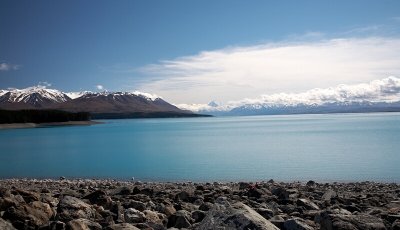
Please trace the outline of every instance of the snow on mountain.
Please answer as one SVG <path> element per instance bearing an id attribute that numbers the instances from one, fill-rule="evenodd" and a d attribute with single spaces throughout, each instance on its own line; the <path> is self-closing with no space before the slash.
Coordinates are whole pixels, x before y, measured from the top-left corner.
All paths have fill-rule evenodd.
<path id="1" fill-rule="evenodd" d="M 72 99 L 75 99 L 83 96 L 89 94 L 93 94 L 93 92 L 89 91 L 81 91 L 79 92 L 71 92 L 65 93 L 66 95 Z"/>
<path id="2" fill-rule="evenodd" d="M 53 89 L 48 89 L 44 86 L 34 86 L 23 89 L 12 89 L 8 91 L 4 90 L 1 93 L 1 97 L 3 97 L 3 101 L 6 101 L 12 103 L 20 103 L 31 104 L 36 105 L 42 102 L 51 103 L 51 102 L 56 103 L 63 103 L 71 99 L 65 94 L 57 90 Z"/>
<path id="3" fill-rule="evenodd" d="M 288 93 L 268 94 L 262 95 L 257 98 L 247 98 L 235 101 L 230 101 L 224 104 L 178 104 L 177 107 L 195 112 L 201 112 L 205 113 L 210 112 L 226 112 L 240 109 L 241 111 L 248 110 L 259 110 L 271 108 L 273 109 L 280 108 L 307 107 L 316 107 L 335 104 L 335 106 L 348 106 L 356 104 L 368 105 L 365 103 L 370 103 L 374 104 L 379 103 L 391 103 L 400 101 L 400 78 L 391 76 L 380 80 L 375 80 L 368 83 L 350 85 L 342 84 L 335 87 L 325 88 L 326 89 L 318 88 L 313 89 L 300 93 Z"/>
<path id="4" fill-rule="evenodd" d="M 0 97 L 5 94 L 9 92 L 8 90 L 0 90 Z"/>

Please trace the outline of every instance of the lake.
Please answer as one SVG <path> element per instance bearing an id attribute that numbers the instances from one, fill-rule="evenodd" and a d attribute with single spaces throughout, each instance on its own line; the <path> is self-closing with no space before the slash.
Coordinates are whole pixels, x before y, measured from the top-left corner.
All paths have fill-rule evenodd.
<path id="1" fill-rule="evenodd" d="M 400 182 L 400 113 L 373 113 L 367 114 L 282 115 L 278 116 L 219 117 L 201 118 L 147 119 L 105 120 L 100 125 L 0 130 L 0 178 L 24 177 L 33 178 L 56 178 L 63 176 L 70 178 L 94 178 L 135 179 L 145 181 L 237 181 L 259 180 L 302 181 L 312 180 L 330 182 L 335 181 L 357 181 L 364 180 Z"/>

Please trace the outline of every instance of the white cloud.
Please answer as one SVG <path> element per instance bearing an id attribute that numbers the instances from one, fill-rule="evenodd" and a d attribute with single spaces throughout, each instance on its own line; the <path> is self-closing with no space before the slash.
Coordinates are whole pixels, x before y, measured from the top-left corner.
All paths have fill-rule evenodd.
<path id="1" fill-rule="evenodd" d="M 0 71 L 18 70 L 20 67 L 20 65 L 16 65 L 8 63 L 2 62 L 4 63 L 0 63 Z"/>
<path id="2" fill-rule="evenodd" d="M 104 89 L 103 85 L 96 85 L 96 88 L 99 90 L 103 90 Z"/>
<path id="3" fill-rule="evenodd" d="M 224 105 L 212 106 L 205 104 L 178 104 L 177 106 L 183 109 L 187 109 L 193 111 L 227 111 L 239 106 L 248 105 L 255 105 L 278 106 L 287 105 L 292 106 L 301 104 L 310 105 L 321 105 L 325 103 L 333 103 L 337 102 L 341 103 L 352 102 L 395 102 L 400 101 L 400 78 L 394 77 L 390 77 L 380 80 L 374 80 L 368 83 L 350 85 L 342 84 L 335 87 L 323 88 L 325 89 L 317 88 L 300 93 L 282 93 L 262 95 L 256 98 L 250 99 L 248 98 L 236 101 L 230 101 Z"/>
<path id="4" fill-rule="evenodd" d="M 45 88 L 53 86 L 52 85 L 52 84 L 46 81 L 42 82 L 39 82 L 38 86 L 41 86 Z"/>
<path id="5" fill-rule="evenodd" d="M 243 98 L 254 98 L 262 94 L 273 94 L 281 92 L 288 92 L 297 93 L 313 88 L 324 88 L 340 84 L 354 84 L 362 82 L 366 82 L 389 75 L 400 76 L 400 38 L 368 37 L 366 38 L 355 38 L 331 39 L 308 42 L 284 42 L 272 43 L 243 47 L 232 47 L 224 49 L 202 52 L 196 55 L 176 58 L 172 60 L 166 60 L 154 65 L 146 66 L 140 70 L 150 76 L 157 76 L 156 80 L 143 83 L 138 89 L 143 90 L 149 90 L 177 104 L 182 103 L 192 103 L 203 104 L 213 100 L 224 102 L 241 100 Z"/>

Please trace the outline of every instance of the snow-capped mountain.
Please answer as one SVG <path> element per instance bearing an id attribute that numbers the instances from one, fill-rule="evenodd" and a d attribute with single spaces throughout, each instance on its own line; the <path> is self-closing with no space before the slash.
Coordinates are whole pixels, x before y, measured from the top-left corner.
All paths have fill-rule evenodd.
<path id="1" fill-rule="evenodd" d="M 93 92 L 87 91 L 66 93 L 53 89 L 49 89 L 43 86 L 37 86 L 24 89 L 0 90 L 0 109 L 12 110 L 25 109 L 55 109 L 74 112 L 89 112 L 93 114 L 127 114 L 138 113 L 142 114 L 157 113 L 162 113 L 173 116 L 175 115 L 179 116 L 183 114 L 193 114 L 190 112 L 184 111 L 170 104 L 157 95 L 137 91 L 131 92 Z"/>
<path id="2" fill-rule="evenodd" d="M 72 99 L 66 95 L 66 94 L 60 91 L 53 89 L 48 89 L 42 86 L 36 86 L 23 89 L 19 89 L 1 90 L 0 97 L 0 107 L 9 107 L 13 109 L 36 108 L 45 108 L 53 105 L 54 104 L 63 103 Z"/>

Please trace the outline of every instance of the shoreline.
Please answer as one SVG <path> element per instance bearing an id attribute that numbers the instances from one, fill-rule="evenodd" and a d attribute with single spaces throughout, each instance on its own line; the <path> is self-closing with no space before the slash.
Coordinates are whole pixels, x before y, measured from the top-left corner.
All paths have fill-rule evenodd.
<path id="1" fill-rule="evenodd" d="M 66 122 L 59 122 L 39 123 L 16 123 L 4 124 L 0 124 L 0 130 L 5 129 L 11 129 L 30 128 L 39 128 L 50 127 L 69 126 L 86 126 L 98 124 L 102 124 L 104 122 L 92 121 L 70 121 Z"/>
<path id="2" fill-rule="evenodd" d="M 166 229 L 170 228 L 201 229 L 212 229 L 216 227 L 223 229 L 363 229 L 398 229 L 400 225 L 400 184 L 368 181 L 343 183 L 339 182 L 327 183 L 309 182 L 277 182 L 272 180 L 265 182 L 200 182 L 146 182 L 109 179 L 70 179 L 60 178 L 59 180 L 53 179 L 0 179 L 0 227 L 13 225 L 17 229 L 29 228 L 54 229 L 81 229 L 86 227 L 92 229 Z M 83 228 L 73 228 L 79 226 Z"/>

